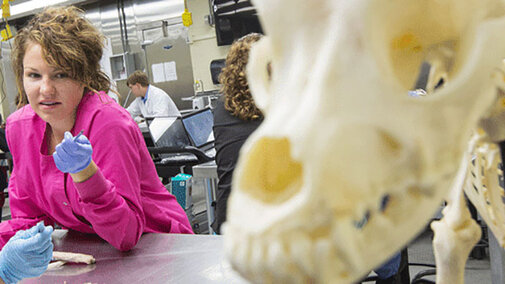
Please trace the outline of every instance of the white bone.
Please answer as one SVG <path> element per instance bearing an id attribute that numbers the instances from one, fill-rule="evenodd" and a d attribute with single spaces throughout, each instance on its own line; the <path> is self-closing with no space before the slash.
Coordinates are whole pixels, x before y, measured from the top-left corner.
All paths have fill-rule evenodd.
<path id="1" fill-rule="evenodd" d="M 496 100 L 481 119 L 479 123 L 480 127 L 473 136 L 469 144 L 468 168 L 465 183 L 461 185 L 467 197 L 471 201 L 502 247 L 505 247 L 505 191 L 499 184 L 500 178 L 503 178 L 503 170 L 498 167 L 501 162 L 500 149 L 492 142 L 505 141 L 505 101 L 504 84 L 505 80 L 504 63 L 495 74 L 497 93 Z M 437 278 L 437 283 L 463 283 L 463 266 L 471 249 L 480 236 L 481 232 L 473 221 L 467 222 L 469 217 L 467 212 L 458 211 L 458 206 L 447 206 L 451 208 L 452 219 L 444 218 L 440 223 L 434 241 L 434 246 L 438 269 Z M 460 192 L 453 192 L 452 195 L 457 194 L 462 198 L 462 189 L 452 189 Z M 452 232 L 450 228 L 460 227 Z M 454 241 L 462 243 L 454 246 Z M 460 219 L 455 221 L 457 214 Z M 457 198 L 452 196 L 453 202 Z M 438 226 L 432 223 L 432 227 Z M 461 247 L 466 247 L 462 251 Z M 455 263 L 459 265 L 449 265 Z"/>
<path id="2" fill-rule="evenodd" d="M 495 144 L 486 141 L 484 136 L 477 134 L 474 136 L 479 138 L 476 148 L 473 154 L 472 162 L 469 166 L 468 178 L 465 185 L 464 190 L 467 196 L 476 208 L 482 218 L 487 224 L 502 247 L 505 247 L 505 206 L 502 199 L 505 195 L 504 189 L 499 184 L 499 176 L 503 175 L 502 170 L 498 168 L 498 164 L 501 162 L 500 151 Z"/>
<path id="3" fill-rule="evenodd" d="M 57 251 L 53 251 L 53 255 L 52 260 L 55 261 L 59 261 L 77 263 L 92 264 L 96 262 L 95 258 L 91 255 L 78 253 L 65 252 Z"/>
<path id="4" fill-rule="evenodd" d="M 444 217 L 441 221 L 432 223 L 432 227 L 435 232 L 435 237 L 433 241 L 437 267 L 437 283 L 463 283 L 464 268 L 468 255 L 481 236 L 481 230 L 475 221 L 471 219 L 465 204 L 463 196 L 463 188 L 469 200 L 473 203 L 480 215 L 486 222 L 502 247 L 505 245 L 505 208 L 503 199 L 505 191 L 499 184 L 499 177 L 503 175 L 502 171 L 498 166 L 501 161 L 500 151 L 496 145 L 489 140 L 503 140 L 504 114 L 505 108 L 502 102 L 503 98 L 502 90 L 498 90 L 499 95 L 480 123 L 486 131 L 476 131 L 469 143 L 469 148 L 459 170 L 466 168 L 466 180 L 460 173 L 448 199 L 448 204 L 444 211 Z"/>
<path id="5" fill-rule="evenodd" d="M 503 2 L 496 0 L 427 0 L 423 1 L 413 0 L 255 0 L 266 36 L 252 49 L 248 73 L 250 86 L 255 100 L 264 111 L 265 121 L 243 146 L 233 182 L 224 232 L 226 253 L 234 268 L 253 282 L 289 282 L 293 279 L 327 283 L 352 283 L 380 264 L 403 246 L 421 230 L 447 195 L 472 130 L 496 97 L 492 73 L 505 55 L 505 24 Z M 413 85 L 421 63 L 432 58 L 445 73 L 447 85 L 422 98 L 409 98 L 406 93 Z M 381 212 L 381 202 L 386 195 L 391 197 L 385 211 Z M 271 82 L 266 75 L 266 62 L 272 62 Z"/>
<path id="6" fill-rule="evenodd" d="M 470 252 L 480 238 L 481 234 L 480 226 L 472 219 L 466 204 L 462 190 L 466 180 L 468 167 L 470 163 L 470 155 L 475 147 L 476 139 L 472 139 L 469 146 L 469 150 L 463 157 L 462 162 L 449 196 L 447 199 L 447 205 L 443 211 L 444 217 L 439 221 L 432 222 L 431 226 L 434 232 L 433 246 L 437 268 L 436 283 L 464 283 L 464 272 L 466 261 Z"/>

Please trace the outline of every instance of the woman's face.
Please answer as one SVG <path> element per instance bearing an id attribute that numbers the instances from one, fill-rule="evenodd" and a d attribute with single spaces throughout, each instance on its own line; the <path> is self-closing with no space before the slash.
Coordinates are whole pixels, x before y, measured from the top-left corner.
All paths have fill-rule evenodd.
<path id="1" fill-rule="evenodd" d="M 69 130 L 73 127 L 77 107 L 83 97 L 84 89 L 84 85 L 72 79 L 63 71 L 48 65 L 43 58 L 42 53 L 42 48 L 39 44 L 29 43 L 23 61 L 23 85 L 30 104 L 32 108 L 40 117 L 54 128 Z"/>

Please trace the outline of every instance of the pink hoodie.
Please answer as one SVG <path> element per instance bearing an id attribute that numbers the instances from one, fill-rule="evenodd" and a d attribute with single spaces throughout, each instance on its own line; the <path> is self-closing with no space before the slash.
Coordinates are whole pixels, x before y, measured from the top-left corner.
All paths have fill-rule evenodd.
<path id="1" fill-rule="evenodd" d="M 192 233 L 191 226 L 184 211 L 160 181 L 140 130 L 128 112 L 103 93 L 98 95 L 90 92 L 84 95 L 78 107 L 75 124 L 71 132 L 75 136 L 82 130 L 91 143 L 93 150 L 92 158 L 99 168 L 98 172 L 85 182 L 75 184 L 69 175 L 61 172 L 56 168 L 52 155 L 47 155 L 47 142 L 44 136 L 47 124 L 28 105 L 12 114 L 7 120 L 6 134 L 14 165 L 8 188 L 12 219 L 0 223 L 0 246 L 2 247 L 17 230 L 29 228 L 44 219 L 46 225 L 57 223 L 66 228 L 87 233 L 95 233 L 119 250 L 128 250 L 134 247 L 143 232 L 184 233 Z"/>

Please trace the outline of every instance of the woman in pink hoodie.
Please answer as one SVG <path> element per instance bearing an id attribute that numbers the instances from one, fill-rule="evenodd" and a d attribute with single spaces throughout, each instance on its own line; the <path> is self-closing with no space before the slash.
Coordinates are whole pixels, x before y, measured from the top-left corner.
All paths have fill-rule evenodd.
<path id="1" fill-rule="evenodd" d="M 82 11 L 74 7 L 47 9 L 35 16 L 16 36 L 13 52 L 13 63 L 19 91 L 19 109 L 7 119 L 6 134 L 14 165 L 8 188 L 12 219 L 0 224 L 0 247 L 18 230 L 29 228 L 41 220 L 50 225 L 57 223 L 65 228 L 87 233 L 95 233 L 121 251 L 134 248 L 143 232 L 192 233 L 191 227 L 184 211 L 160 181 L 139 129 L 127 111 L 107 96 L 110 86 L 109 78 L 99 70 L 104 38 L 90 22 L 83 17 Z"/>

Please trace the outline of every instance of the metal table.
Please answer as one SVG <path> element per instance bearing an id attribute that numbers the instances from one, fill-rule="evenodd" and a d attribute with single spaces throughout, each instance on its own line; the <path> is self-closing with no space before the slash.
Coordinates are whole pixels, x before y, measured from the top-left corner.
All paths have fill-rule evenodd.
<path id="1" fill-rule="evenodd" d="M 492 284 L 500 284 L 505 283 L 505 251 L 500 245 L 491 230 L 488 227 L 489 250 L 490 258 L 491 274 Z"/>
<path id="2" fill-rule="evenodd" d="M 151 284 L 160 283 L 248 283 L 235 272 L 224 258 L 223 247 L 223 240 L 221 236 L 168 234 L 144 234 L 135 248 L 127 252 L 119 251 L 97 236 L 64 230 L 56 230 L 53 234 L 53 241 L 56 251 L 76 252 L 94 255 L 97 263 L 92 265 L 72 264 L 67 264 L 59 269 L 46 271 L 43 275 L 37 278 L 24 279 L 21 283 L 108 283 L 147 283 Z"/>
<path id="3" fill-rule="evenodd" d="M 216 193 L 218 181 L 217 170 L 217 166 L 214 160 L 193 166 L 192 170 L 193 172 L 193 178 L 196 179 L 200 178 L 203 179 L 206 199 L 206 205 L 208 225 L 208 231 L 210 235 L 215 234 L 211 226 L 215 218 L 214 208 L 213 203 L 216 199 Z"/>

